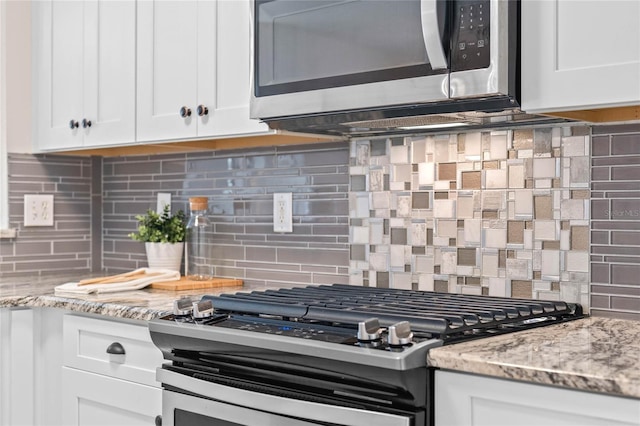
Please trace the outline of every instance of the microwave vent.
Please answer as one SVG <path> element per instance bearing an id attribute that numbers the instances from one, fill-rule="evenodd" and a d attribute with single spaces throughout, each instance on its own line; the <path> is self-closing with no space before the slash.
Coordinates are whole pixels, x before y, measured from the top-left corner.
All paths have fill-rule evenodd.
<path id="1" fill-rule="evenodd" d="M 431 125 L 439 125 L 455 123 L 468 123 L 470 120 L 480 122 L 480 120 L 476 120 L 473 118 L 457 116 L 458 115 L 424 115 L 420 116 L 401 117 L 384 119 L 378 119 L 362 121 L 356 121 L 343 123 L 343 125 L 360 128 L 379 129 L 386 129 L 402 127 L 409 127 Z"/>

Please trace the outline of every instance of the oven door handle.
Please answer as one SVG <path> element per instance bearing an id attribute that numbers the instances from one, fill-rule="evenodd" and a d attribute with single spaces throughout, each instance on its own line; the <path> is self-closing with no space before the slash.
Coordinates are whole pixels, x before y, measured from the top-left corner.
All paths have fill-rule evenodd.
<path id="1" fill-rule="evenodd" d="M 438 0 L 420 0 L 421 14 L 422 34 L 430 65 L 433 70 L 446 69 L 448 65 L 447 60 L 442 43 L 438 21 L 438 15 L 437 6 Z"/>
<path id="2" fill-rule="evenodd" d="M 411 418 L 397 415 L 318 403 L 280 397 L 272 395 L 249 391 L 202 380 L 164 369 L 160 367 L 157 371 L 157 380 L 162 383 L 203 397 L 226 403 L 283 416 L 290 416 L 310 421 L 325 422 L 333 424 L 349 426 L 411 426 Z M 278 411 L 273 411 L 276 406 Z"/>

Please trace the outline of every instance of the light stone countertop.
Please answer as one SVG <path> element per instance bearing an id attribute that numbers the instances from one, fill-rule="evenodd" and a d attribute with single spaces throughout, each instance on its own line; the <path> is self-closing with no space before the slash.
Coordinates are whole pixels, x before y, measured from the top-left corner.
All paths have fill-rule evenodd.
<path id="1" fill-rule="evenodd" d="M 275 286 L 251 285 L 213 288 L 198 290 L 175 291 L 151 289 L 146 289 L 100 294 L 76 295 L 55 295 L 54 286 L 88 277 L 73 277 L 53 276 L 44 278 L 3 278 L 0 284 L 0 308 L 23 307 L 48 307 L 66 309 L 72 311 L 97 314 L 106 316 L 147 321 L 166 314 L 172 310 L 173 301 L 181 297 L 191 297 L 194 301 L 199 300 L 202 295 L 209 294 L 235 293 L 286 287 L 282 285 Z"/>
<path id="2" fill-rule="evenodd" d="M 444 369 L 568 388 L 636 398 L 640 398 L 640 322 L 636 321 L 590 317 L 564 323 L 441 347 L 431 350 L 428 355 L 429 365 Z"/>
<path id="3" fill-rule="evenodd" d="M 428 364 L 439 368 L 574 389 L 640 398 L 640 322 L 634 321 L 591 317 L 565 323 L 435 348 L 428 353 Z M 54 287 L 59 284 L 80 279 L 55 276 L 46 278 L 3 278 L 0 284 L 0 308 L 13 307 L 50 307 L 114 317 L 148 321 L 171 311 L 173 300 L 186 295 L 197 301 L 203 294 L 235 293 L 286 287 L 282 286 L 259 286 L 225 287 L 209 289 L 184 291 L 172 291 L 148 289 L 96 295 L 54 295 Z"/>

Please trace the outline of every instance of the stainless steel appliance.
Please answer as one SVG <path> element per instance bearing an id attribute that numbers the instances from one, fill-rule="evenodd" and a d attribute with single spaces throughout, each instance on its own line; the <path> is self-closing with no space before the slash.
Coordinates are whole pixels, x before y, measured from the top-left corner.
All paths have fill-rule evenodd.
<path id="1" fill-rule="evenodd" d="M 433 347 L 570 320 L 583 316 L 580 305 L 558 302 L 334 285 L 304 287 L 216 296 L 205 296 L 199 301 L 184 299 L 176 301 L 174 313 L 149 322 L 151 337 L 169 362 L 158 369 L 157 377 L 163 386 L 163 425 L 168 426 L 198 425 L 291 426 L 313 425 L 366 426 L 431 426 L 433 419 L 433 370 L 426 366 L 426 353 Z"/>
<path id="2" fill-rule="evenodd" d="M 253 0 L 253 63 L 251 115 L 278 129 L 355 136 L 410 126 L 430 124 L 482 124 L 483 118 L 518 114 L 519 80 L 519 0 Z"/>

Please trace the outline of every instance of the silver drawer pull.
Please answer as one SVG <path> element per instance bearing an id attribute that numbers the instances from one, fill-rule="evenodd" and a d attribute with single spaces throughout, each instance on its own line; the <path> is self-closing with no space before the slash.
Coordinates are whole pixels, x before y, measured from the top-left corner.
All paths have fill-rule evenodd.
<path id="1" fill-rule="evenodd" d="M 110 344 L 106 350 L 107 354 L 119 355 L 123 355 L 126 353 L 124 347 L 118 342 L 113 342 L 111 345 Z"/>

